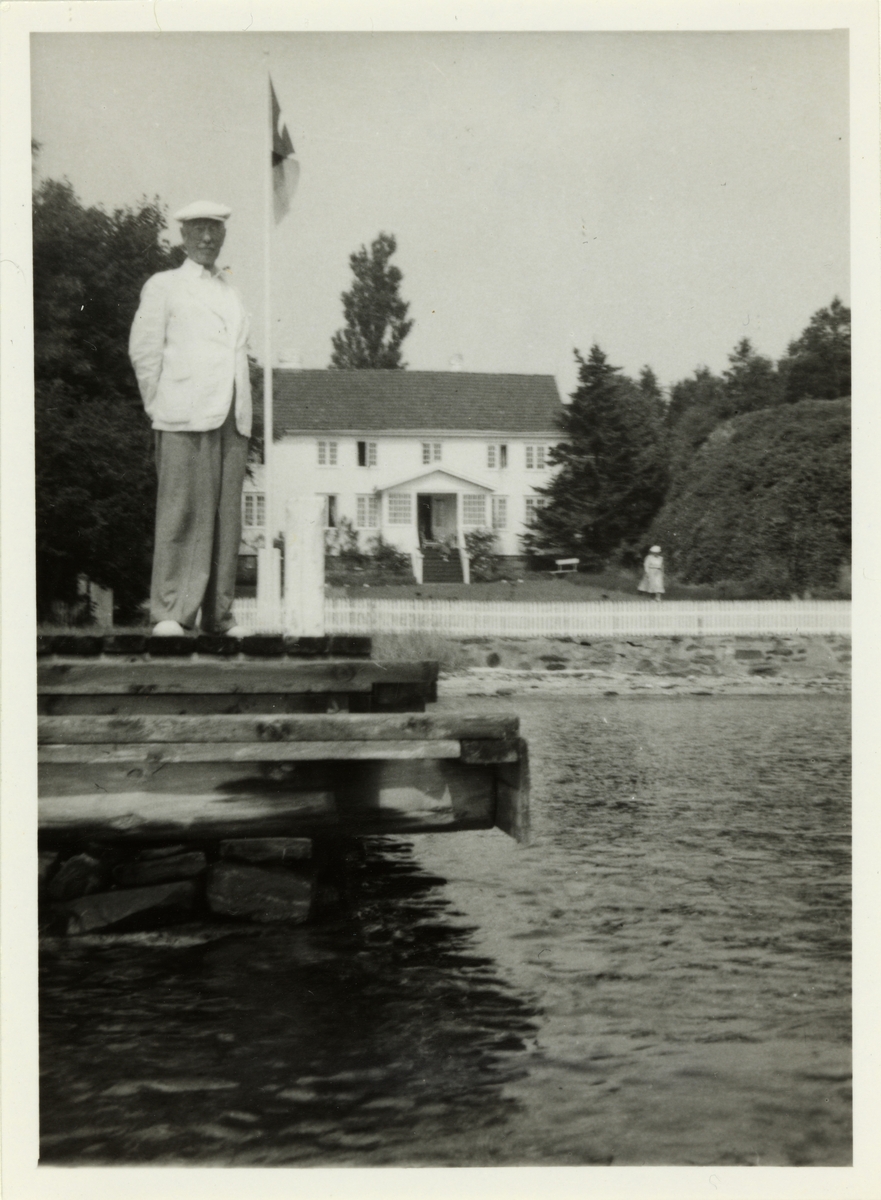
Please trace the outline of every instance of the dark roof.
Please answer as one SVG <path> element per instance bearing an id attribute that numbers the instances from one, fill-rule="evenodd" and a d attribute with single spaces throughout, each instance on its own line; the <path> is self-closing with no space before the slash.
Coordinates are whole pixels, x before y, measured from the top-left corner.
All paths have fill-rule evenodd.
<path id="1" fill-rule="evenodd" d="M 548 433 L 554 431 L 562 407 L 554 376 L 397 370 L 299 370 L 276 368 L 273 375 L 275 438 L 298 432 L 449 431 L 515 433 Z M 261 398 L 254 397 L 259 409 Z"/>

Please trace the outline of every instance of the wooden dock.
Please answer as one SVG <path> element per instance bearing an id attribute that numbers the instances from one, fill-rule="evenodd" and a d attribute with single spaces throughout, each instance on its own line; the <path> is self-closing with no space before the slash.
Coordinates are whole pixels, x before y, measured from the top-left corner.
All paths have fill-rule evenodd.
<path id="1" fill-rule="evenodd" d="M 436 696 L 437 664 L 424 662 L 384 663 L 371 659 L 369 638 L 184 638 L 156 639 L 131 635 L 106 638 L 74 635 L 42 639 L 38 649 L 39 761 L 39 829 L 41 845 L 48 848 L 88 842 L 182 843 L 231 838 L 453 831 L 498 827 L 520 841 L 528 837 L 528 756 L 516 716 L 425 712 Z"/>

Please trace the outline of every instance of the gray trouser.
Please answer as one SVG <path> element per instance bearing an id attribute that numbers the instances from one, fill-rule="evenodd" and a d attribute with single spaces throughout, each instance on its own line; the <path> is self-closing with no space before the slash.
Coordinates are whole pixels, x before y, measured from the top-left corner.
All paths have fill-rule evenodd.
<path id="1" fill-rule="evenodd" d="M 201 628 L 207 632 L 223 632 L 235 623 L 231 613 L 241 532 L 241 494 L 247 466 L 248 440 L 236 430 L 233 402 L 222 427 L 206 432 L 155 431 L 155 447 L 158 487 L 150 605 L 152 621 L 175 620 L 187 629 L 193 627 L 201 607 Z"/>

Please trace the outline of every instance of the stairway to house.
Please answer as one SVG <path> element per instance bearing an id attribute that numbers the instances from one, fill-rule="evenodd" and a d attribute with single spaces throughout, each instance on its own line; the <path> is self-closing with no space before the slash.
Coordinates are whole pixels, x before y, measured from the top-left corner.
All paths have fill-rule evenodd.
<path id="1" fill-rule="evenodd" d="M 464 583 L 461 564 L 458 552 L 454 551 L 444 551 L 425 543 L 422 548 L 423 556 L 423 583 Z"/>

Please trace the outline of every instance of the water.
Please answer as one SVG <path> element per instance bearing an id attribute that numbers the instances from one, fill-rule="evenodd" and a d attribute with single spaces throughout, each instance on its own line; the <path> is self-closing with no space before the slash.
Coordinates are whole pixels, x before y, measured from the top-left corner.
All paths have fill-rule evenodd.
<path id="1" fill-rule="evenodd" d="M 247 932 L 208 943 L 193 937 L 70 940 L 46 946 L 42 994 L 42 1162 L 47 1163 L 223 1163 L 237 1166 L 691 1164 L 840 1165 L 850 1163 L 849 856 L 849 707 L 844 697 L 623 700 L 542 697 L 469 700 L 469 707 L 518 710 L 533 756 L 534 840 L 520 848 L 498 831 L 371 840 L 353 875 L 353 909 L 319 928 Z"/>

